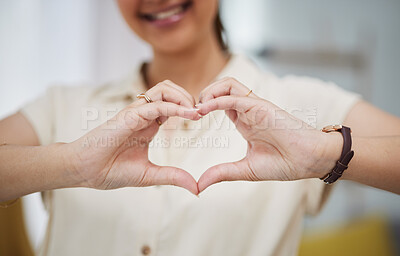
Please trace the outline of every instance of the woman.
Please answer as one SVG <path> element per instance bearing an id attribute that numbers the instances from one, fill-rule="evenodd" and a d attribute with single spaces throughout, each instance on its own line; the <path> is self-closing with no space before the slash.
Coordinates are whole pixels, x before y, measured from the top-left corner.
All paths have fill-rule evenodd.
<path id="1" fill-rule="evenodd" d="M 280 135 L 282 131 L 311 131 L 310 125 L 305 126 L 279 109 L 288 110 L 295 116 L 319 128 L 327 124 L 344 123 L 351 127 L 356 135 L 397 135 L 400 125 L 397 119 L 360 100 L 359 96 L 342 90 L 336 86 L 307 78 L 289 77 L 281 79 L 271 74 L 263 74 L 244 57 L 228 54 L 223 43 L 218 18 L 218 0 L 194 0 L 188 1 L 168 0 L 118 0 L 121 12 L 130 27 L 153 48 L 154 57 L 152 61 L 137 68 L 133 74 L 123 81 L 97 88 L 52 88 L 46 95 L 0 123 L 0 130 L 6 145 L 0 147 L 2 161 L 1 200 L 5 201 L 36 191 L 45 191 L 44 198 L 50 213 L 49 228 L 41 253 L 49 255 L 247 255 L 296 255 L 304 213 L 317 213 L 326 195 L 326 186 L 319 179 L 305 179 L 318 177 L 329 170 L 316 169 L 307 164 L 325 154 L 319 148 L 320 140 L 291 141 L 290 146 L 301 143 L 315 154 L 297 156 L 303 164 L 298 168 L 281 155 L 288 147 L 276 148 L 273 143 L 259 139 L 266 134 L 259 132 L 271 127 Z M 196 194 L 214 182 L 237 179 L 265 181 L 254 183 L 239 182 L 219 184 L 208 189 L 197 198 L 175 187 L 165 186 L 147 186 L 169 184 L 182 187 Z M 221 111 L 209 112 L 219 108 L 227 110 L 227 114 L 235 123 L 230 122 Z M 239 161 L 228 168 L 217 164 Z M 275 182 L 266 180 L 298 180 L 290 182 Z M 238 100 L 250 105 L 232 104 Z M 122 189 L 107 191 L 90 189 Z M 136 100 L 135 95 L 147 92 Z M 281 108 L 276 107 L 263 99 L 267 99 Z M 227 176 L 226 169 L 235 170 Z M 322 135 L 323 139 L 336 135 Z M 202 104 L 196 106 L 196 97 Z"/>

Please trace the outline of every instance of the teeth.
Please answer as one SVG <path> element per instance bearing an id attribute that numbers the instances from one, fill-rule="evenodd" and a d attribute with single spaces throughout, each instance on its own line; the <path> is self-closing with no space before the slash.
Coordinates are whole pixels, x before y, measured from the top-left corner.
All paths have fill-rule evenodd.
<path id="1" fill-rule="evenodd" d="M 152 19 L 156 20 L 160 20 L 165 19 L 180 13 L 185 10 L 184 9 L 183 6 L 179 6 L 175 8 L 164 12 L 162 12 L 155 14 L 150 15 Z"/>

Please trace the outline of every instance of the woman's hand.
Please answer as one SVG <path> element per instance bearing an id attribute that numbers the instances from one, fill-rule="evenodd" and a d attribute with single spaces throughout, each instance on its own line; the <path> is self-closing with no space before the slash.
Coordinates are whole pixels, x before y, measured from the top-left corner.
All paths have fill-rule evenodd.
<path id="1" fill-rule="evenodd" d="M 158 166 L 150 162 L 148 158 L 149 144 L 159 129 L 156 119 L 165 122 L 168 117 L 177 116 L 197 121 L 200 117 L 194 108 L 194 99 L 182 88 L 169 81 L 165 81 L 151 88 L 146 94 L 154 101 L 148 104 L 143 98 L 136 101 L 121 111 L 111 120 L 98 127 L 73 143 L 67 144 L 74 156 L 74 170 L 75 176 L 81 182 L 80 186 L 102 189 L 113 189 L 123 187 L 138 187 L 156 185 L 175 185 L 185 188 L 194 194 L 198 194 L 197 183 L 191 175 L 182 169 L 171 167 Z"/>
<path id="2" fill-rule="evenodd" d="M 261 99 L 253 93 L 248 94 L 250 89 L 232 78 L 226 78 L 212 84 L 203 90 L 200 97 L 201 104 L 197 105 L 199 114 L 205 115 L 215 110 L 224 110 L 242 135 L 248 142 L 248 149 L 246 157 L 237 162 L 220 164 L 209 168 L 198 181 L 199 193 L 211 185 L 223 181 L 245 180 L 252 181 L 279 180 L 286 181 L 308 178 L 322 177 L 332 169 L 341 152 L 342 142 L 341 135 L 336 133 L 327 134 L 315 129 L 266 100 Z M 326 148 L 332 149 L 328 153 Z"/>

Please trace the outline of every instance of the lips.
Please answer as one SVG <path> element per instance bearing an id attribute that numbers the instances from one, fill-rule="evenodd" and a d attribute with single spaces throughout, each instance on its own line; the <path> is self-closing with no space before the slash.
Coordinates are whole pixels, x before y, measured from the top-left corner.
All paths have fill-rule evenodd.
<path id="1" fill-rule="evenodd" d="M 172 6 L 160 11 L 151 13 L 145 13 L 139 14 L 139 17 L 147 21 L 152 22 L 157 22 L 166 21 L 172 19 L 177 18 L 181 16 L 193 5 L 193 1 L 188 1 L 181 4 L 176 5 Z"/>

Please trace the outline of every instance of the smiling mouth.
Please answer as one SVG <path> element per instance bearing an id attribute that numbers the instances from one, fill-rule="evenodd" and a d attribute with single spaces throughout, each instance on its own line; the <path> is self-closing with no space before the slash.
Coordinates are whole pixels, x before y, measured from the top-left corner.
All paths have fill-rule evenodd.
<path id="1" fill-rule="evenodd" d="M 188 10 L 193 4 L 192 0 L 175 6 L 170 7 L 162 11 L 156 12 L 157 13 L 139 14 L 139 16 L 143 19 L 144 19 L 148 21 L 158 21 L 168 19 L 174 16 L 182 14 Z"/>

